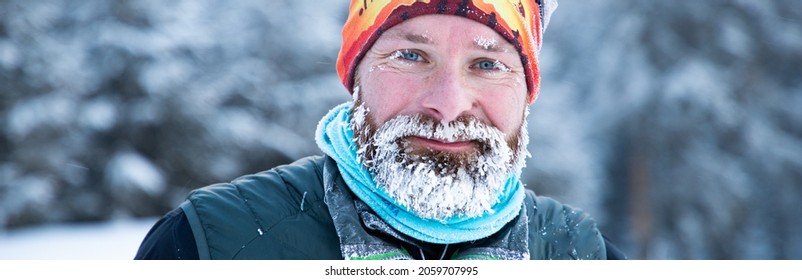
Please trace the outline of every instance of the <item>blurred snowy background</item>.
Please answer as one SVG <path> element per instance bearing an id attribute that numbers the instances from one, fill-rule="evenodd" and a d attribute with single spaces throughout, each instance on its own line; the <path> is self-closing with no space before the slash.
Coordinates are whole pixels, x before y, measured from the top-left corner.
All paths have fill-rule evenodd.
<path id="1" fill-rule="evenodd" d="M 130 259 L 153 220 L 178 205 L 189 190 L 268 168 L 319 152 L 312 140 L 316 123 L 329 108 L 349 98 L 333 71 L 348 1 L 98 0 L 4 0 L 0 2 L 0 259 L 76 258 L 81 259 Z M 802 3 L 797 0 L 748 1 L 744 0 L 668 1 L 563 0 L 551 21 L 542 53 L 543 90 L 530 115 L 531 153 L 524 179 L 528 187 L 589 211 L 602 225 L 603 231 L 633 259 L 802 259 L 802 26 Z"/>

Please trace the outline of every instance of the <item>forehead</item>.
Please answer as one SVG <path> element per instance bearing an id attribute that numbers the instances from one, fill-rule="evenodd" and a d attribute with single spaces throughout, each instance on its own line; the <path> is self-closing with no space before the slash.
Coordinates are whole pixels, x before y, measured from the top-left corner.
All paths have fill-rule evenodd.
<path id="1" fill-rule="evenodd" d="M 424 15 L 409 19 L 399 24 L 392 27 L 386 31 L 379 37 L 379 41 L 398 41 L 422 44 L 452 44 L 461 41 L 476 48 L 491 51 L 514 51 L 513 45 L 508 42 L 499 34 L 488 26 L 463 17 L 451 15 Z"/>

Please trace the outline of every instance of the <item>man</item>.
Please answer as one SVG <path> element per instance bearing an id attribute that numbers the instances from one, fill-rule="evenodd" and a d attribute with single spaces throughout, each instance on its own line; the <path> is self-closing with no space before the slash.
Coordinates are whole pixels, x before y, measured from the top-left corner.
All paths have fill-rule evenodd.
<path id="1" fill-rule="evenodd" d="M 257 174 L 242 177 L 230 183 L 213 185 L 192 192 L 186 202 L 159 221 L 144 240 L 136 258 L 141 259 L 602 259 L 622 257 L 602 236 L 593 220 L 582 212 L 526 190 L 519 179 L 527 154 L 526 115 L 539 90 L 537 54 L 549 15 L 557 5 L 555 1 L 484 0 L 374 1 L 353 0 L 343 32 L 343 43 L 337 64 L 338 73 L 354 99 L 331 110 L 318 125 L 316 141 L 325 155 L 307 158 Z"/>

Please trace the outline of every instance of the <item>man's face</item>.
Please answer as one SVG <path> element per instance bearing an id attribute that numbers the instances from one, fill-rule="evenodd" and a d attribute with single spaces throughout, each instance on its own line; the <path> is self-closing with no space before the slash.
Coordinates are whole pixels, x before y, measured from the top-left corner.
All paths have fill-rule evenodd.
<path id="1" fill-rule="evenodd" d="M 476 217 L 484 214 L 497 202 L 505 180 L 511 173 L 520 171 L 527 153 L 525 149 L 527 142 L 525 123 L 527 104 L 527 87 L 521 59 L 514 47 L 489 27 L 463 17 L 443 15 L 427 15 L 410 19 L 387 30 L 375 43 L 361 61 L 357 70 L 355 96 L 357 100 L 353 115 L 353 125 L 360 158 L 379 184 L 385 188 L 390 196 L 423 218 L 446 219 L 456 216 Z"/>

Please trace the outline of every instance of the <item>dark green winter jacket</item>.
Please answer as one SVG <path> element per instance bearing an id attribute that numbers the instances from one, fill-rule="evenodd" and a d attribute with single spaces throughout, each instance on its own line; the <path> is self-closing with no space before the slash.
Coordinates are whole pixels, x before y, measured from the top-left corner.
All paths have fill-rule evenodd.
<path id="1" fill-rule="evenodd" d="M 317 156 L 302 159 L 292 164 L 279 167 L 260 173 L 242 177 L 230 183 L 213 185 L 193 191 L 181 206 L 190 224 L 201 259 L 410 259 L 425 256 L 424 249 L 430 250 L 432 245 L 412 239 L 392 229 L 359 200 L 355 200 L 340 176 L 335 162 L 327 156 Z M 606 259 L 605 243 L 594 221 L 582 212 L 545 197 L 536 197 L 533 192 L 527 191 L 525 202 L 518 217 L 497 233 L 481 240 L 444 246 L 442 258 L 457 259 Z"/>

